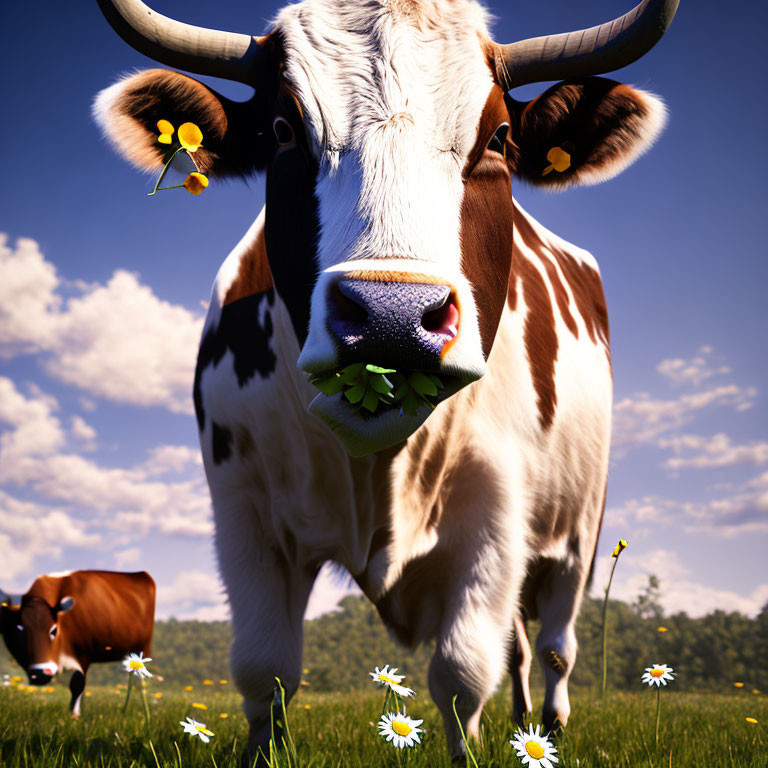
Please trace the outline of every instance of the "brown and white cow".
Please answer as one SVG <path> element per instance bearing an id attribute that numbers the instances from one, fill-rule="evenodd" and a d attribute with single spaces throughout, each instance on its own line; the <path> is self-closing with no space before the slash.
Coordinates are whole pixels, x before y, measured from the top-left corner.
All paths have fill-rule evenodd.
<path id="1" fill-rule="evenodd" d="M 119 661 L 130 652 L 150 654 L 154 623 L 155 583 L 147 572 L 130 573 L 82 570 L 44 575 L 37 578 L 18 604 L 0 589 L 0 631 L 8 649 L 14 658 L 26 671 L 31 685 L 46 685 L 62 669 L 73 670 L 70 686 L 71 695 L 70 710 L 74 716 L 79 716 L 82 696 L 85 688 L 87 672 L 92 663 Z"/>
<path id="2" fill-rule="evenodd" d="M 303 612 L 320 566 L 330 560 L 346 568 L 404 644 L 437 639 L 428 677 L 431 692 L 442 713 L 451 751 L 460 760 L 465 749 L 450 707 L 454 694 L 463 728 L 476 736 L 482 707 L 508 669 L 513 676 L 516 720 L 531 708 L 527 679 L 531 656 L 523 619 L 539 615 L 543 627 L 535 645 L 546 674 L 545 724 L 566 723 L 569 713 L 567 681 L 576 657 L 574 623 L 596 548 L 606 484 L 612 392 L 607 313 L 597 264 L 590 254 L 557 238 L 519 208 L 510 193 L 512 176 L 549 189 L 600 182 L 617 174 L 649 147 L 664 125 L 664 107 L 654 96 L 596 75 L 627 65 L 654 46 L 674 16 L 678 0 L 645 0 L 623 17 L 592 29 L 500 46 L 490 38 L 483 8 L 473 0 L 306 0 L 284 7 L 265 38 L 201 29 L 158 15 L 137 0 L 98 0 L 110 24 L 134 48 L 166 65 L 252 84 L 255 96 L 237 104 L 183 74 L 153 69 L 127 77 L 98 95 L 94 113 L 115 148 L 140 169 L 157 170 L 165 159 L 156 121 L 194 122 L 202 128 L 205 146 L 194 155 L 199 170 L 214 176 L 241 176 L 266 169 L 266 206 L 217 273 L 199 354 L 193 394 L 213 502 L 218 560 L 231 605 L 234 639 L 230 663 L 251 728 L 250 753 L 267 744 L 274 677 L 279 675 L 291 696 L 300 680 Z M 441 376 L 443 385 L 436 410 L 381 406 L 374 414 L 349 403 L 343 394 L 318 394 L 308 375 L 329 376 L 354 362 Z M 516 85 L 565 78 L 528 103 L 507 94 Z"/>

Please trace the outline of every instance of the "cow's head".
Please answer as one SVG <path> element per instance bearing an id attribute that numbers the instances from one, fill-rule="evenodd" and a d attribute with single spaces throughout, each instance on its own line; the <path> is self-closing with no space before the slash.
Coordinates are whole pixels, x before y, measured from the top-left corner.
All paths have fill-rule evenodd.
<path id="1" fill-rule="evenodd" d="M 58 663 L 60 648 L 60 641 L 58 615 L 68 611 L 74 606 L 74 597 L 63 597 L 56 606 L 52 606 L 42 598 L 27 594 L 22 597 L 20 604 L 14 604 L 9 595 L 0 591 L 0 631 L 9 651 L 14 659 L 26 670 L 31 685 L 46 685 L 59 671 Z"/>
<path id="2" fill-rule="evenodd" d="M 660 38 L 673 16 L 679 0 L 646 0 L 625 16 L 589 30 L 501 45 L 489 39 L 483 9 L 472 1 L 308 0 L 281 10 L 272 32 L 264 38 L 199 29 L 155 14 L 137 0 L 99 0 L 106 17 L 127 43 L 156 60 L 197 73 L 229 78 L 253 85 L 255 96 L 245 103 L 234 103 L 185 75 L 154 69 L 130 76 L 99 94 L 95 115 L 118 150 L 138 167 L 152 171 L 162 166 L 162 145 L 157 143 L 157 120 L 193 121 L 202 127 L 206 146 L 195 155 L 200 171 L 217 176 L 242 176 L 264 168 L 267 172 L 265 238 L 275 288 L 288 309 L 301 351 L 298 364 L 307 375 L 326 378 L 354 363 L 371 363 L 409 375 L 415 371 L 438 376 L 442 386 L 432 404 L 483 376 L 506 299 L 512 265 L 512 175 L 551 189 L 593 183 L 615 175 L 648 148 L 664 123 L 664 108 L 656 98 L 616 82 L 591 76 L 621 68 L 644 54 Z M 318 394 L 309 408 L 341 437 L 352 454 L 368 453 L 407 438 L 430 414 L 426 405 L 409 414 L 400 400 L 370 413 L 339 395 Z M 529 103 L 513 100 L 506 92 L 521 84 L 566 78 Z"/>

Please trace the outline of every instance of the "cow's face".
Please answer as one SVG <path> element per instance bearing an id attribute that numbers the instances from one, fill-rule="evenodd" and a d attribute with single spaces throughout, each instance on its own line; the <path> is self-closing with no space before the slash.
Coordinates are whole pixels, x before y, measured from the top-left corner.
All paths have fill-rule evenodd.
<path id="1" fill-rule="evenodd" d="M 188 77 L 158 70 L 137 74 L 102 93 L 96 109 L 104 128 L 129 158 L 142 167 L 158 166 L 157 119 L 198 122 L 207 138 L 207 149 L 196 156 L 203 170 L 223 175 L 267 169 L 266 250 L 275 287 L 288 309 L 300 348 L 298 364 L 304 374 L 326 382 L 351 365 L 370 364 L 393 371 L 394 384 L 409 382 L 414 373 L 430 376 L 438 392 L 409 409 L 399 397 L 374 399 L 375 411 L 344 393 L 317 394 L 309 409 L 338 434 L 353 455 L 369 453 L 405 439 L 428 417 L 432 406 L 484 375 L 513 273 L 511 174 L 554 188 L 612 177 L 649 145 L 663 122 L 663 107 L 651 97 L 611 81 L 593 78 L 559 84 L 531 103 L 514 102 L 500 87 L 482 11 L 475 4 L 362 3 L 352 8 L 329 0 L 316 0 L 286 7 L 278 17 L 275 31 L 261 44 L 272 62 L 258 94 L 247 104 L 233 104 Z M 553 148 L 569 156 L 568 166 L 548 159 Z"/>
<path id="2" fill-rule="evenodd" d="M 20 606 L 1 606 L 2 616 L 0 624 L 4 641 L 13 658 L 26 670 L 31 685 L 46 685 L 59 671 L 58 659 L 60 651 L 59 614 L 70 610 L 74 604 L 74 599 L 66 596 L 54 607 L 41 598 L 25 596 Z"/>

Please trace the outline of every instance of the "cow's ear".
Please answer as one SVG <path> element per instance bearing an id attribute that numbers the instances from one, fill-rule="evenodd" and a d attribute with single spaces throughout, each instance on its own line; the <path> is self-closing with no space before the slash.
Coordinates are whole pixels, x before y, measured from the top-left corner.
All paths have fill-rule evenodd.
<path id="1" fill-rule="evenodd" d="M 160 169 L 173 150 L 178 147 L 175 130 L 189 121 L 201 129 L 203 136 L 202 145 L 192 156 L 199 172 L 217 176 L 244 176 L 264 166 L 267 162 L 272 140 L 271 130 L 264 130 L 264 99 L 255 97 L 250 101 L 241 103 L 229 100 L 192 78 L 178 73 L 160 69 L 152 69 L 128 76 L 98 94 L 93 105 L 94 118 L 115 150 L 140 170 L 153 171 Z M 168 121 L 174 129 L 170 144 L 158 142 L 161 132 L 157 125 L 160 120 Z"/>
<path id="2" fill-rule="evenodd" d="M 666 121 L 666 107 L 657 97 L 605 78 L 592 77 L 557 83 L 536 99 L 526 103 L 508 100 L 513 123 L 512 139 L 516 147 L 513 168 L 516 175 L 535 185 L 556 189 L 582 184 L 593 184 L 612 178 L 633 162 L 651 146 L 662 130 Z"/>
<path id="3" fill-rule="evenodd" d="M 68 596 L 61 599 L 55 609 L 56 613 L 62 613 L 71 610 L 75 603 L 74 597 Z"/>

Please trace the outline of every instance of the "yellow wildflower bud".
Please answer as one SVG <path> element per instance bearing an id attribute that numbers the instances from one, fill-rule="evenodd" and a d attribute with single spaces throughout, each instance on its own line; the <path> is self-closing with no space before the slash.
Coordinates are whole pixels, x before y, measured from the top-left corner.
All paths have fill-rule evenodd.
<path id="1" fill-rule="evenodd" d="M 202 133 L 198 127 L 194 123 L 188 122 L 181 125 L 178 130 L 178 138 L 181 145 L 186 151 L 192 153 L 196 152 L 202 143 Z"/>
<path id="2" fill-rule="evenodd" d="M 228 713 L 220 713 L 219 717 L 222 719 L 225 719 L 229 717 Z"/>
<path id="3" fill-rule="evenodd" d="M 547 160 L 550 164 L 542 173 L 542 175 L 546 175 L 553 170 L 562 173 L 570 167 L 571 163 L 571 155 L 559 147 L 553 147 L 547 154 Z"/>
<path id="4" fill-rule="evenodd" d="M 197 195 L 201 194 L 209 184 L 209 182 L 206 176 L 197 172 L 192 172 L 187 177 L 183 185 L 184 187 L 190 194 Z"/>
<path id="5" fill-rule="evenodd" d="M 627 540 L 620 539 L 612 553 L 611 557 L 617 558 L 620 554 L 628 545 Z"/>
<path id="6" fill-rule="evenodd" d="M 733 683 L 734 687 L 741 688 L 745 685 L 744 684 L 743 682 L 735 682 Z"/>
<path id="7" fill-rule="evenodd" d="M 204 680 L 203 683 L 205 685 L 214 685 L 214 681 L 210 680 Z"/>
<path id="8" fill-rule="evenodd" d="M 206 705 L 202 703 L 193 702 L 191 706 L 195 708 L 203 710 L 207 710 L 207 705 Z"/>
<path id="9" fill-rule="evenodd" d="M 757 724 L 757 719 L 750 717 L 746 717 L 746 722 L 753 724 Z"/>
<path id="10" fill-rule="evenodd" d="M 657 629 L 658 632 L 663 633 L 668 631 L 667 627 L 659 626 Z"/>
<path id="11" fill-rule="evenodd" d="M 158 143 L 168 144 L 172 144 L 172 135 L 175 130 L 173 125 L 167 120 L 162 119 L 157 122 L 157 127 L 160 132 L 158 139 Z"/>
<path id="12" fill-rule="evenodd" d="M 193 686 L 189 685 L 185 687 L 185 691 L 189 691 L 193 690 Z"/>

